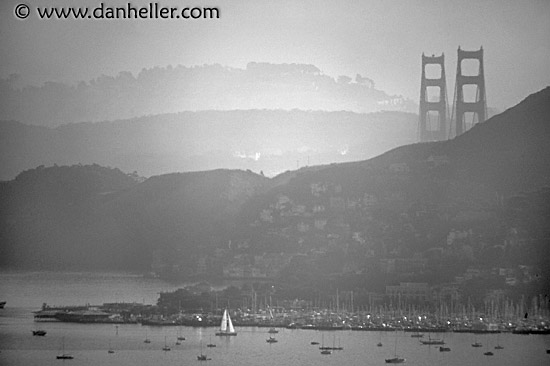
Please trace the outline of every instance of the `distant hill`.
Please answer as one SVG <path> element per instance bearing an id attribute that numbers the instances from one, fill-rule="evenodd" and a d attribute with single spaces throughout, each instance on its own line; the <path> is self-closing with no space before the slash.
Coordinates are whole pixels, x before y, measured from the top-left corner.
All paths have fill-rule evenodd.
<path id="1" fill-rule="evenodd" d="M 69 264 L 147 270 L 153 267 L 187 276 L 193 273 L 220 274 L 224 263 L 232 261 L 249 269 L 270 255 L 273 263 L 286 255 L 294 257 L 280 274 L 293 284 L 298 280 L 315 281 L 320 287 L 329 276 L 361 273 L 363 283 L 374 286 L 396 278 L 382 271 L 382 263 L 411 259 L 423 268 L 398 278 L 411 281 L 450 281 L 469 265 L 504 266 L 547 263 L 550 258 L 548 243 L 550 224 L 550 174 L 547 169 L 550 158 L 550 87 L 530 96 L 518 105 L 473 128 L 461 136 L 450 141 L 409 145 L 394 149 L 370 160 L 301 168 L 270 179 L 249 171 L 223 170 L 170 174 L 152 177 L 140 183 L 136 176 L 128 176 L 116 169 L 88 166 L 38 168 L 19 174 L 16 179 L 0 183 L 1 217 L 1 264 L 37 267 L 65 266 Z"/>
<path id="2" fill-rule="evenodd" d="M 248 169 L 271 176 L 301 166 L 367 159 L 395 147 L 410 143 L 416 140 L 417 117 L 413 114 L 398 112 L 383 112 L 368 114 L 360 114 L 348 112 L 293 111 L 271 110 L 248 110 L 244 111 L 208 111 L 158 115 L 108 122 L 70 124 L 53 128 L 31 126 L 12 121 L 0 121 L 0 179 L 12 179 L 21 171 L 43 165 L 99 164 L 105 166 L 117 167 L 126 172 L 137 171 L 142 177 L 181 171 L 195 171 L 221 168 Z"/>
<path id="3" fill-rule="evenodd" d="M 224 243 L 234 228 L 234 219 L 243 202 L 267 187 L 269 179 L 250 172 L 223 170 L 192 173 L 170 174 L 151 178 L 139 184 L 134 177 L 124 174 L 117 169 L 106 168 L 96 165 L 78 166 L 41 167 L 21 173 L 15 180 L 0 183 L 0 198 L 3 204 L 0 210 L 0 264 L 36 268 L 110 268 L 148 270 L 152 264 L 154 251 L 180 265 L 193 263 L 199 253 Z"/>
<path id="4" fill-rule="evenodd" d="M 188 67 L 182 66 L 157 67 L 143 70 L 135 76 L 129 72 L 121 72 L 115 76 L 101 76 L 88 82 L 82 81 L 75 86 L 54 82 L 47 82 L 38 87 L 32 86 L 21 87 L 17 74 L 0 80 L 0 120 L 16 120 L 28 124 L 52 127 L 75 122 L 127 119 L 147 115 L 203 110 L 279 109 L 290 110 L 294 109 L 336 111 L 344 110 L 362 113 L 388 110 L 416 112 L 417 108 L 414 103 L 399 96 L 392 96 L 376 88 L 373 80 L 358 74 L 354 77 L 342 76 L 335 78 L 323 74 L 315 65 L 297 64 L 275 64 L 250 62 L 245 69 L 225 67 L 218 64 Z"/>

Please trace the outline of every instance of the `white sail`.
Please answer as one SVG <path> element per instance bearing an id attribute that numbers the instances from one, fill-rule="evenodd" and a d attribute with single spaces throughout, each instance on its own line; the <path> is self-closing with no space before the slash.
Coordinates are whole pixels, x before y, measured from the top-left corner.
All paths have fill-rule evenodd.
<path id="1" fill-rule="evenodd" d="M 229 333 L 235 333 L 235 330 L 230 317 L 228 313 L 227 315 L 227 322 L 229 330 Z"/>
<path id="2" fill-rule="evenodd" d="M 227 312 L 227 310 L 225 310 L 223 314 L 223 315 L 220 327 L 220 331 L 222 332 L 226 332 L 227 330 L 227 325 L 229 316 Z M 232 328 L 232 324 L 230 323 L 231 324 L 231 328 Z"/>

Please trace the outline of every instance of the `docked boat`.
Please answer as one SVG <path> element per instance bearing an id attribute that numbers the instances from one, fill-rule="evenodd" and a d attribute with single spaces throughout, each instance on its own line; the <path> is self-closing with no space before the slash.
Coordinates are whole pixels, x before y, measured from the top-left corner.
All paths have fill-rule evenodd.
<path id="1" fill-rule="evenodd" d="M 33 336 L 44 336 L 48 333 L 44 330 L 33 330 L 32 332 Z"/>
<path id="2" fill-rule="evenodd" d="M 224 312 L 220 326 L 220 331 L 216 333 L 216 336 L 236 336 L 237 334 L 232 323 L 232 321 L 228 312 L 225 308 Z"/>

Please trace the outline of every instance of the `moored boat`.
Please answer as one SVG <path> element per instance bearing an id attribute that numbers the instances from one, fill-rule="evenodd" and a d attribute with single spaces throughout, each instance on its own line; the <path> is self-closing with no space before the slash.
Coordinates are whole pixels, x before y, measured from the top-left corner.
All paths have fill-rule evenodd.
<path id="1" fill-rule="evenodd" d="M 393 364 L 398 363 L 403 363 L 407 360 L 405 358 L 395 357 L 394 358 L 386 359 L 385 358 L 385 363 L 389 363 Z"/>

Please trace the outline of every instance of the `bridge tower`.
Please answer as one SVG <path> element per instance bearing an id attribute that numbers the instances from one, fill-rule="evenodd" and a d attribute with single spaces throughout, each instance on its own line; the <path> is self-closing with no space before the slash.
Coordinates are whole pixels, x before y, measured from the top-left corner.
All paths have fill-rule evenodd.
<path id="1" fill-rule="evenodd" d="M 476 123 L 484 122 L 487 118 L 486 95 L 483 60 L 483 47 L 476 51 L 466 51 L 458 47 L 457 68 L 455 90 L 455 99 L 453 104 L 456 106 L 456 117 L 454 120 L 455 136 L 458 136 L 465 132 Z M 471 59 L 478 60 L 479 64 L 479 70 L 477 75 L 463 75 L 462 60 Z M 465 95 L 464 86 L 470 86 L 472 84 L 476 89 L 474 99 L 472 94 L 469 101 L 465 101 Z M 471 121 L 466 121 L 466 113 L 472 113 Z"/>
<path id="2" fill-rule="evenodd" d="M 447 136 L 447 103 L 446 80 L 444 62 L 444 55 L 442 52 L 441 56 L 425 56 L 423 52 L 422 57 L 422 71 L 419 110 L 419 116 L 418 137 L 420 142 L 437 141 L 445 140 Z M 430 64 L 440 65 L 441 75 L 435 78 L 426 78 L 426 66 Z M 428 87 L 435 87 L 439 88 L 439 96 L 438 100 L 427 100 L 433 98 L 433 95 L 428 95 Z M 437 112 L 437 116 L 431 116 L 430 112 Z"/>

